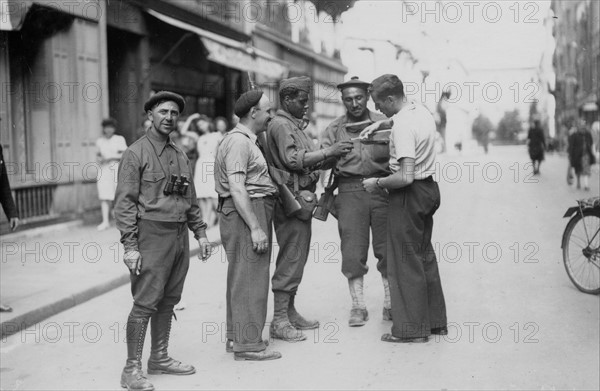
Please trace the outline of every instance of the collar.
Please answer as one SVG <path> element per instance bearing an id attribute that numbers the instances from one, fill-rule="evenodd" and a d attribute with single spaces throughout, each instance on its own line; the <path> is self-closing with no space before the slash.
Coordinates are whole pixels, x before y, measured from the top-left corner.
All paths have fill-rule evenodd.
<path id="1" fill-rule="evenodd" d="M 155 148 L 159 156 L 162 155 L 163 152 L 167 145 L 169 145 L 174 146 L 174 145 L 172 141 L 169 136 L 168 136 L 166 141 L 163 140 L 159 138 L 150 131 L 149 130 L 146 134 L 146 135 L 148 139 L 152 144 Z"/>
<path id="2" fill-rule="evenodd" d="M 301 122 L 302 120 L 294 117 L 289 113 L 281 109 L 279 109 L 278 111 L 277 109 L 276 115 L 281 116 L 287 119 L 293 123 L 300 129 Z"/>
<path id="3" fill-rule="evenodd" d="M 239 131 L 248 137 L 254 143 L 258 142 L 257 141 L 257 137 L 249 128 L 242 124 L 238 122 L 238 123 L 234 129 Z"/>

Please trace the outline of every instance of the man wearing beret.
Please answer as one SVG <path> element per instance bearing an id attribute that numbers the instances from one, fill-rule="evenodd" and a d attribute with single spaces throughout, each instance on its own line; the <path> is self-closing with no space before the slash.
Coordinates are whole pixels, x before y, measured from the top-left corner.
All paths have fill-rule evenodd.
<path id="1" fill-rule="evenodd" d="M 151 323 L 151 353 L 148 362 L 148 374 L 161 374 L 187 375 L 195 373 L 195 368 L 170 358 L 167 351 L 174 306 L 179 302 L 189 265 L 189 242 L 187 228 L 193 231 L 201 250 L 200 257 L 204 260 L 210 256 L 210 245 L 205 234 L 206 224 L 202 221 L 191 177 L 191 167 L 185 154 L 170 141 L 169 134 L 176 130 L 177 120 L 185 105 L 184 99 L 175 93 L 163 91 L 155 94 L 145 103 L 144 108 L 152 124 L 147 133 L 134 143 L 124 152 L 119 170 L 115 207 L 115 214 L 117 226 L 121 233 L 121 242 L 124 246 L 124 261 L 130 271 L 131 289 L 134 303 L 128 317 L 126 330 L 127 350 L 127 360 L 121 376 L 121 386 L 130 390 L 154 390 L 153 386 L 145 377 L 142 371 L 141 358 L 147 326 Z"/>
<path id="2" fill-rule="evenodd" d="M 226 351 L 234 353 L 234 360 L 262 361 L 281 358 L 281 354 L 275 351 L 267 352 L 266 347 L 267 342 L 262 340 L 262 333 L 266 320 L 268 299 L 273 207 L 277 190 L 269 174 L 266 160 L 257 144 L 257 135 L 265 131 L 267 123 L 271 118 L 271 104 L 267 96 L 257 90 L 251 90 L 241 95 L 235 105 L 235 113 L 240 119 L 236 127 L 226 134 L 218 148 L 215 159 L 215 187 L 219 195 L 220 231 L 228 262 L 226 301 L 227 305 L 227 334 Z"/>
<path id="3" fill-rule="evenodd" d="M 390 167 L 392 174 L 384 178 L 370 178 L 362 180 L 366 190 L 372 193 L 386 188 L 389 192 L 389 210 L 387 228 L 387 254 L 393 325 L 391 332 L 383 335 L 381 339 L 386 342 L 427 342 L 430 334 L 447 335 L 447 323 L 445 302 L 435 253 L 431 241 L 433 226 L 433 216 L 440 205 L 440 190 L 432 175 L 435 171 L 436 153 L 435 149 L 436 125 L 431 113 L 424 106 L 406 99 L 402 82 L 396 75 L 385 74 L 372 81 L 372 97 L 378 110 L 394 121 L 390 137 Z M 374 130 L 383 121 L 374 123 Z M 368 134 L 372 129 L 364 129 L 363 133 Z"/>
<path id="4" fill-rule="evenodd" d="M 391 320 L 389 289 L 386 266 L 386 229 L 388 210 L 388 193 L 380 188 L 373 193 L 366 192 L 361 181 L 365 178 L 376 178 L 389 175 L 389 132 L 379 132 L 367 143 L 355 142 L 353 150 L 339 160 L 334 172 L 338 180 L 338 194 L 335 201 L 335 205 L 338 215 L 338 228 L 341 240 L 342 272 L 348 281 L 352 304 L 350 313 L 349 326 L 362 326 L 369 320 L 363 294 L 363 277 L 368 271 L 367 260 L 368 256 L 370 229 L 374 254 L 378 260 L 377 267 L 382 276 L 385 296 L 383 308 L 383 319 Z M 384 120 L 385 116 L 370 111 L 366 106 L 369 99 L 368 89 L 371 84 L 354 78 L 337 86 L 341 93 L 343 103 L 346 109 L 346 114 L 337 118 L 326 128 L 322 142 L 322 147 L 326 148 L 339 141 L 357 138 L 369 122 Z"/>
<path id="5" fill-rule="evenodd" d="M 315 191 L 320 169 L 327 169 L 335 166 L 338 157 L 345 155 L 352 149 L 352 143 L 348 141 L 340 141 L 327 148 L 319 150 L 301 128 L 302 120 L 308 110 L 309 94 L 311 90 L 311 79 L 305 76 L 281 80 L 279 92 L 280 108 L 268 126 L 266 140 L 268 152 L 275 167 L 291 173 L 288 185 L 292 190 L 297 179 L 299 190 Z M 308 321 L 298 313 L 294 304 L 296 295 L 308 257 L 311 237 L 311 220 L 305 221 L 293 216 L 286 215 L 281 204 L 277 202 L 274 213 L 274 226 L 279 248 L 275 270 L 272 280 L 272 289 L 274 293 L 274 315 L 270 330 L 271 337 L 289 341 L 301 341 L 307 338 L 298 330 L 311 329 L 319 327 L 319 321 Z"/>

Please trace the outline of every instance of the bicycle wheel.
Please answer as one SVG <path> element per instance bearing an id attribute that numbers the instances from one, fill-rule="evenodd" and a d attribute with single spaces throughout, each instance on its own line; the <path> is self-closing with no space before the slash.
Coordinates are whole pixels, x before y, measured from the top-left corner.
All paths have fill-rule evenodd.
<path id="1" fill-rule="evenodd" d="M 575 286 L 582 292 L 593 294 L 600 294 L 600 210 L 589 209 L 583 211 L 583 216 L 578 213 L 570 220 L 565 229 L 562 246 L 563 252 L 563 259 L 566 270 L 569 277 Z"/>

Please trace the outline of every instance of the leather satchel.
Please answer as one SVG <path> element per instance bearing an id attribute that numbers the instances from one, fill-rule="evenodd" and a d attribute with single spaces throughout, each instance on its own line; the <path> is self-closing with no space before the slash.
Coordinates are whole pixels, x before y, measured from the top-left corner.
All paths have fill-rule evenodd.
<path id="1" fill-rule="evenodd" d="M 316 194 L 310 191 L 306 190 L 299 190 L 298 177 L 297 173 L 293 173 L 294 185 L 294 196 L 297 202 L 300 204 L 301 208 L 291 215 L 301 220 L 306 221 L 311 220 L 314 211 L 317 206 L 317 198 Z"/>

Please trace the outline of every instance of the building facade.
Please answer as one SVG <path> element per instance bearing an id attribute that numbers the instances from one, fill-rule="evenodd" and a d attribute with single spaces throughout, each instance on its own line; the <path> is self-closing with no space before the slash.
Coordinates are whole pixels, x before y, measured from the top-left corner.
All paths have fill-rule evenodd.
<path id="1" fill-rule="evenodd" d="M 184 117 L 194 113 L 233 118 L 233 105 L 238 96 L 249 87 L 249 78 L 264 89 L 277 106 L 278 82 L 285 77 L 307 75 L 314 79 L 313 108 L 318 122 L 322 127 L 343 111 L 334 86 L 343 80 L 346 70 L 340 59 L 337 29 L 340 14 L 353 5 L 354 1 L 231 0 L 219 1 L 193 0 L 60 0 L 56 1 L 0 0 L 0 84 L 3 88 L 0 103 L 0 141 L 4 149 L 13 193 L 24 227 L 94 214 L 98 208 L 96 185 L 97 170 L 95 140 L 101 136 L 101 119 L 110 116 L 118 121 L 117 133 L 123 135 L 130 144 L 139 137 L 144 114 L 142 108 L 143 102 L 154 92 L 165 89 L 179 93 L 187 99 Z M 0 232 L 7 232 L 6 216 L 0 211 Z"/>

